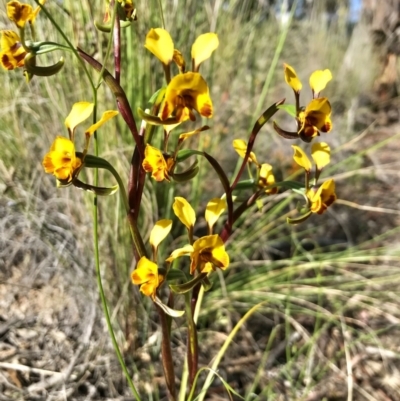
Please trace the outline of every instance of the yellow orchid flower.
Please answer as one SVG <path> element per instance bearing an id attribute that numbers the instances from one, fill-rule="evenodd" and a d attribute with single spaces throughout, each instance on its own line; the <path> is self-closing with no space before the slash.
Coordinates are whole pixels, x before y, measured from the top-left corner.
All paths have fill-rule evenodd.
<path id="1" fill-rule="evenodd" d="M 298 116 L 299 124 L 299 135 L 308 139 L 312 138 L 319 135 L 319 131 L 329 133 L 332 129 L 332 122 L 330 118 L 331 114 L 331 107 L 330 103 L 327 98 L 317 98 L 312 100 L 307 106 L 305 110 L 300 112 Z"/>
<path id="2" fill-rule="evenodd" d="M 153 178 L 157 181 L 161 181 L 165 180 L 170 181 L 171 179 L 170 175 L 175 163 L 174 159 L 170 156 L 166 156 L 158 149 L 147 144 L 145 150 L 145 157 L 142 164 L 143 168 L 146 172 L 151 172 Z"/>
<path id="3" fill-rule="evenodd" d="M 34 10 L 31 5 L 19 2 L 19 1 L 14 0 L 7 3 L 7 15 L 10 20 L 16 24 L 18 28 L 23 28 L 28 21 L 32 25 L 39 12 L 41 7 L 37 6 Z M 40 0 L 39 2 L 42 6 L 46 0 Z"/>
<path id="4" fill-rule="evenodd" d="M 272 185 L 276 183 L 274 175 L 272 171 L 273 167 L 269 164 L 265 163 L 260 166 L 259 172 L 258 183 L 259 187 L 264 188 Z M 274 188 L 269 188 L 265 190 L 265 193 L 270 194 L 275 194 L 279 191 L 277 187 L 272 187 Z"/>
<path id="5" fill-rule="evenodd" d="M 154 302 L 157 290 L 160 286 L 164 280 L 163 276 L 158 274 L 158 268 L 157 264 L 151 261 L 144 256 L 139 260 L 139 261 L 135 270 L 131 274 L 131 278 L 134 285 L 140 285 L 140 290 L 144 295 L 153 297 L 152 298 Z"/>
<path id="6" fill-rule="evenodd" d="M 223 212 L 227 209 L 227 204 L 225 199 L 217 198 L 213 198 L 208 202 L 205 213 L 205 218 L 209 228 L 209 232 L 211 233 L 214 225 Z"/>
<path id="7" fill-rule="evenodd" d="M 193 274 L 197 270 L 202 273 L 207 273 L 218 268 L 224 270 L 228 267 L 230 262 L 228 253 L 225 250 L 224 242 L 218 234 L 201 237 L 191 245 L 186 245 L 185 247 L 175 250 L 166 261 L 171 262 L 178 257 L 186 255 L 190 256 L 191 261 L 190 268 L 190 274 Z"/>
<path id="8" fill-rule="evenodd" d="M 310 209 L 312 213 L 322 214 L 337 198 L 335 191 L 335 183 L 333 179 L 329 179 L 331 180 L 326 181 L 316 190 L 313 188 L 309 189 L 306 194 L 310 202 Z"/>
<path id="9" fill-rule="evenodd" d="M 192 110 L 194 109 L 203 117 L 211 118 L 213 114 L 213 105 L 209 93 L 209 89 L 207 83 L 199 73 L 187 72 L 186 73 L 175 76 L 170 82 L 167 87 L 164 100 L 161 106 L 160 113 L 160 119 L 164 121 L 174 113 L 178 122 L 183 120 L 185 115 L 185 111 L 189 111 L 189 116 L 192 121 L 196 119 Z"/>
<path id="10" fill-rule="evenodd" d="M 52 174 L 60 181 L 67 183 L 71 182 L 77 174 L 82 166 L 82 162 L 80 158 L 76 157 L 74 143 L 70 140 L 61 136 L 57 136 L 50 149 L 50 152 L 45 155 L 42 163 L 46 173 Z"/>
<path id="11" fill-rule="evenodd" d="M 196 219 L 196 215 L 194 210 L 192 207 L 185 198 L 181 197 L 175 197 L 175 201 L 173 205 L 173 210 L 175 214 L 179 219 L 187 228 L 189 231 L 193 229 Z"/>
<path id="12" fill-rule="evenodd" d="M 12 70 L 16 68 L 24 66 L 24 60 L 27 53 L 21 43 L 20 38 L 18 34 L 10 30 L 1 30 L 1 40 L 0 44 L 1 48 L 0 53 L 0 61 L 3 68 L 7 70 Z"/>

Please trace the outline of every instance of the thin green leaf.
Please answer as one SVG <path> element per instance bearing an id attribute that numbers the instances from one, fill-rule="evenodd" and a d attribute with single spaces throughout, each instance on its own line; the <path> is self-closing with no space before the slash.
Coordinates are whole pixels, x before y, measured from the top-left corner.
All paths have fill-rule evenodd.
<path id="1" fill-rule="evenodd" d="M 296 116 L 296 106 L 291 104 L 283 104 L 278 106 L 278 109 L 283 110 L 289 114 L 291 116 L 295 118 Z"/>
<path id="2" fill-rule="evenodd" d="M 179 294 L 183 294 L 186 293 L 192 289 L 199 283 L 207 276 L 207 273 L 200 273 L 200 274 L 190 281 L 183 284 L 177 285 L 169 285 L 172 291 Z"/>

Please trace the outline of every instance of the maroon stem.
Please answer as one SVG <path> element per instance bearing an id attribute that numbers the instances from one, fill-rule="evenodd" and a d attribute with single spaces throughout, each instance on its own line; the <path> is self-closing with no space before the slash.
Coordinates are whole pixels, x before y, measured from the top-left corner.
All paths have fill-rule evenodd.
<path id="1" fill-rule="evenodd" d="M 168 322 L 167 317 L 165 313 L 159 306 L 155 304 L 158 311 L 161 325 L 162 329 L 162 361 L 164 373 L 165 378 L 167 387 L 169 392 L 169 397 L 171 401 L 175 401 L 176 399 L 175 378 L 173 361 L 171 347 L 170 334 L 168 328 Z"/>

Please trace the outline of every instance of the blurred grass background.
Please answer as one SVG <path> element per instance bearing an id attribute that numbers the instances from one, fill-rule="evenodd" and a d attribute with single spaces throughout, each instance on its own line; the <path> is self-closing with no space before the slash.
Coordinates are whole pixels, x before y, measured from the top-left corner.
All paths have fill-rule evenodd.
<path id="1" fill-rule="evenodd" d="M 217 157 L 229 175 L 235 170 L 237 158 L 231 144 L 234 138 L 246 139 L 258 112 L 284 97 L 292 104 L 292 92 L 283 79 L 283 62 L 293 65 L 303 82 L 302 104 L 310 99 L 307 80 L 313 70 L 330 68 L 334 78 L 324 93 L 332 102 L 334 131 L 321 137 L 333 148 L 332 164 L 323 175 L 335 178 L 339 200 L 323 216 L 315 216 L 300 226 L 288 226 L 284 219 L 296 206 L 298 198 L 284 194 L 268 198 L 242 218 L 227 245 L 232 263 L 226 274 L 215 273 L 213 289 L 206 294 L 200 319 L 201 365 L 208 364 L 242 315 L 261 300 L 269 303 L 241 329 L 220 367 L 220 373 L 246 400 L 399 399 L 399 273 L 399 140 L 397 76 L 388 78 L 388 58 L 397 75 L 397 59 L 393 62 L 384 40 L 377 48 L 369 15 L 353 27 L 345 0 L 298 2 L 308 7 L 303 16 L 297 12 L 289 26 L 283 21 L 290 9 L 261 0 L 220 0 L 200 2 L 192 0 L 161 1 L 166 25 L 176 45 L 189 62 L 191 44 L 199 34 L 213 30 L 219 34 L 220 46 L 211 59 L 202 65 L 202 72 L 210 85 L 215 113 L 210 129 L 192 142 Z M 72 353 L 80 363 L 74 371 L 80 385 L 73 386 L 71 376 L 66 387 L 76 399 L 103 399 L 117 399 L 128 393 L 109 345 L 100 312 L 89 320 L 97 299 L 92 260 L 91 205 L 92 197 L 73 188 L 56 189 L 54 179 L 44 174 L 41 163 L 56 135 L 67 135 L 63 123 L 75 101 L 92 101 L 89 87 L 76 60 L 69 54 L 62 54 L 67 59 L 62 74 L 25 83 L 21 71 L 1 72 L 2 92 L 0 99 L 0 187 L 1 195 L 0 321 L 8 323 L 16 317 L 41 338 L 43 331 L 58 332 L 60 354 L 53 356 L 54 345 L 42 345 L 34 335 L 29 347 L 42 347 L 35 357 L 21 353 L 21 345 L 13 356 L 13 362 L 62 372 L 68 365 Z M 128 279 L 134 266 L 128 231 L 118 196 L 100 200 L 100 235 L 103 273 L 119 339 L 140 390 L 149 399 L 166 399 L 159 363 L 160 335 L 151 302 L 144 301 Z M 158 0 L 137 1 L 138 20 L 124 31 L 122 82 L 135 113 L 163 83 L 161 65 L 143 46 L 148 29 L 162 25 Z M 200 212 L 211 197 L 222 195 L 222 187 L 206 163 L 192 185 L 157 184 L 147 181 L 140 224 L 146 238 L 156 219 L 170 217 L 174 194 L 187 196 Z M 104 6 L 103 0 L 71 1 L 49 2 L 45 4 L 72 42 L 102 61 L 108 37 L 94 28 L 93 20 L 102 21 Z M 123 176 L 127 176 L 134 143 L 121 118 L 99 131 L 101 156 L 107 158 Z M 295 172 L 290 141 L 281 139 L 268 124 L 258 136 L 255 149 L 259 161 L 271 163 L 279 180 Z M 22 386 L 0 384 L 12 397 L 33 397 L 32 385 L 41 381 L 32 375 L 18 379 Z M 185 333 L 178 318 L 173 337 L 179 375 L 184 356 Z M 42 14 L 36 24 L 39 39 L 63 41 Z M 116 107 L 110 92 L 104 87 L 99 91 L 100 111 Z M 208 399 L 227 399 L 219 382 L 215 380 Z M 6 1 L 1 0 L 0 29 L 13 29 L 5 14 Z M 177 230 L 175 240 L 163 248 L 165 256 L 185 240 Z M 10 326 L 9 334 L 27 342 L 20 327 Z M 58 54 L 39 57 L 42 64 L 56 62 Z M 282 126 L 289 126 L 290 122 L 283 113 L 276 118 Z M 80 376 L 79 369 L 87 359 L 94 361 Z M 102 184 L 111 184 L 108 174 L 100 177 Z M 57 386 L 52 386 L 52 399 L 57 399 Z M 206 225 L 200 217 L 198 225 L 199 233 Z M 83 351 L 78 347 L 83 343 L 89 346 Z M 268 87 L 265 98 L 259 95 Z M 93 180 L 89 172 L 84 179 Z"/>

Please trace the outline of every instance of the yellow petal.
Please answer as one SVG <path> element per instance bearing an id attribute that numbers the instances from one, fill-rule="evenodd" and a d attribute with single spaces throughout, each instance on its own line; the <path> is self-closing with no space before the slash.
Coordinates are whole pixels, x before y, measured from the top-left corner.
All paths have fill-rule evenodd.
<path id="1" fill-rule="evenodd" d="M 118 111 L 113 110 L 109 110 L 104 112 L 100 120 L 88 128 L 85 132 L 85 134 L 87 134 L 91 135 L 96 131 L 97 131 L 100 126 L 101 126 L 106 122 L 115 116 L 118 115 Z"/>
<path id="2" fill-rule="evenodd" d="M 91 115 L 93 111 L 94 105 L 93 103 L 85 102 L 78 102 L 73 105 L 70 113 L 65 121 L 65 125 L 68 129 L 70 133 L 73 133 L 77 125 L 78 125 L 85 120 Z"/>
<path id="3" fill-rule="evenodd" d="M 285 80 L 290 87 L 296 92 L 299 92 L 302 88 L 302 84 L 293 68 L 287 64 L 284 64 L 284 68 Z"/>
<path id="4" fill-rule="evenodd" d="M 177 258 L 183 256 L 191 254 L 194 251 L 193 246 L 188 244 L 181 248 L 179 248 L 173 251 L 170 256 L 166 259 L 166 262 L 170 263 Z"/>
<path id="5" fill-rule="evenodd" d="M 150 234 L 150 238 L 149 241 L 153 248 L 154 249 L 156 250 L 161 242 L 165 239 L 171 230 L 172 226 L 172 220 L 164 219 L 156 222 Z"/>
<path id="6" fill-rule="evenodd" d="M 328 69 L 324 69 L 326 70 L 318 70 L 314 72 L 311 74 L 309 83 L 315 95 L 318 95 L 326 86 L 328 82 L 332 79 L 332 75 L 330 70 Z"/>
<path id="7" fill-rule="evenodd" d="M 320 170 L 330 163 L 330 148 L 328 144 L 323 142 L 319 143 L 315 143 L 312 145 L 312 149 L 311 151 L 312 157 L 317 166 L 317 169 Z"/>
<path id="8" fill-rule="evenodd" d="M 206 82 L 202 76 L 198 73 L 189 72 L 177 75 L 171 80 L 166 89 L 165 98 L 160 111 L 160 118 L 164 121 L 174 113 L 182 115 L 183 108 L 194 109 L 201 115 L 208 118 L 212 117 L 213 111 L 213 106 L 209 94 L 209 90 Z"/>
<path id="9" fill-rule="evenodd" d="M 194 226 L 196 219 L 196 215 L 194 210 L 191 206 L 187 201 L 187 200 L 181 197 L 175 197 L 175 201 L 173 205 L 173 209 L 175 214 L 179 219 L 187 228 L 189 231 Z"/>
<path id="10" fill-rule="evenodd" d="M 198 71 L 198 68 L 201 63 L 210 57 L 214 50 L 218 48 L 219 44 L 219 40 L 217 34 L 213 33 L 206 33 L 206 34 L 199 35 L 192 46 L 191 53 L 192 58 L 194 61 L 194 71 Z"/>
<path id="11" fill-rule="evenodd" d="M 247 147 L 247 142 L 243 140 L 239 139 L 233 140 L 233 143 L 232 143 L 235 150 L 239 155 L 240 157 L 244 158 L 246 153 Z M 254 152 L 251 152 L 249 156 L 249 161 L 253 161 L 255 164 L 259 164 L 257 161 L 256 156 Z"/>
<path id="12" fill-rule="evenodd" d="M 309 159 L 303 150 L 299 147 L 295 145 L 291 145 L 294 150 L 294 157 L 293 155 L 294 160 L 298 165 L 302 167 L 308 172 L 310 171 L 312 166 L 310 161 Z"/>
<path id="13" fill-rule="evenodd" d="M 161 28 L 156 28 L 150 30 L 146 37 L 145 46 L 148 50 L 156 56 L 164 65 L 168 65 L 172 61 L 174 53 L 174 45 L 171 37 L 169 33 L 165 30 Z"/>
<path id="14" fill-rule="evenodd" d="M 218 219 L 221 215 L 226 209 L 227 208 L 226 199 L 214 198 L 208 202 L 205 213 L 205 218 L 207 222 L 210 229 L 212 228 Z"/>

